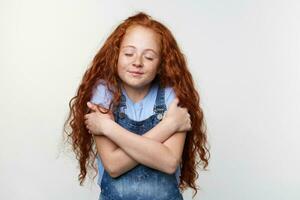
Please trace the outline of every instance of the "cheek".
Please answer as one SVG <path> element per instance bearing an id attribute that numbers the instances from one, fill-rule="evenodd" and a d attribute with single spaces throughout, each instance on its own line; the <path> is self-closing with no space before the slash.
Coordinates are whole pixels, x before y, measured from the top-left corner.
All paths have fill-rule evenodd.
<path id="1" fill-rule="evenodd" d="M 120 71 L 124 70 L 124 69 L 126 65 L 126 64 L 125 60 L 121 57 L 118 59 L 117 68 L 118 66 L 118 71 Z"/>
<path id="2" fill-rule="evenodd" d="M 118 62 L 121 66 L 128 65 L 131 61 L 132 60 L 126 57 L 121 55 L 120 57 L 119 55 Z"/>
<path id="3" fill-rule="evenodd" d="M 151 74 L 155 75 L 157 72 L 159 67 L 158 64 L 154 64 L 151 68 L 150 72 L 151 70 Z"/>
<path id="4" fill-rule="evenodd" d="M 123 75 L 122 71 L 123 71 L 121 67 L 118 65 L 117 70 L 118 75 L 121 77 L 122 73 Z"/>

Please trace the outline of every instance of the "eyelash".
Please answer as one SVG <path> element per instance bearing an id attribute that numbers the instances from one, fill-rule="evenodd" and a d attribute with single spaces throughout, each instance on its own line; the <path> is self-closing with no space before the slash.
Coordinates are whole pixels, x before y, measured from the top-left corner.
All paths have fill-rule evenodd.
<path id="1" fill-rule="evenodd" d="M 154 59 L 152 58 L 147 57 L 145 58 L 151 61 Z"/>
<path id="2" fill-rule="evenodd" d="M 125 53 L 126 56 L 132 56 L 134 54 L 127 54 Z"/>
<path id="3" fill-rule="evenodd" d="M 130 57 L 134 54 L 131 54 L 125 53 L 125 56 L 128 56 Z M 147 57 L 145 58 L 151 61 L 154 59 L 152 58 Z"/>

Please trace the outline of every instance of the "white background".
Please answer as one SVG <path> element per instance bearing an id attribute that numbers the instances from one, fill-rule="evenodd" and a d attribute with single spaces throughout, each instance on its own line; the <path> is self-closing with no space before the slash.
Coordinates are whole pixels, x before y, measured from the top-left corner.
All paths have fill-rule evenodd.
<path id="1" fill-rule="evenodd" d="M 172 1 L 139 1 L 53 0 L 49 1 L 33 0 L 1 0 L 0 7 L 0 135 L 0 200 L 34 200 L 97 199 L 100 191 L 96 183 L 97 178 L 93 181 L 87 181 L 82 188 L 77 180 L 78 166 L 72 153 L 62 148 L 61 140 L 62 126 L 68 112 L 68 102 L 73 97 L 83 75 L 94 56 L 112 30 L 123 20 L 139 11 L 144 11 L 170 28 L 187 58 L 189 67 L 197 84 L 208 127 L 208 138 L 211 145 L 211 158 L 208 171 L 199 171 L 200 175 L 197 182 L 201 189 L 195 199 L 208 200 L 300 200 L 300 172 L 299 117 L 300 109 L 300 2 L 296 0 L 232 0 Z M 184 194 L 184 199 L 191 199 L 192 191 L 188 189 Z"/>

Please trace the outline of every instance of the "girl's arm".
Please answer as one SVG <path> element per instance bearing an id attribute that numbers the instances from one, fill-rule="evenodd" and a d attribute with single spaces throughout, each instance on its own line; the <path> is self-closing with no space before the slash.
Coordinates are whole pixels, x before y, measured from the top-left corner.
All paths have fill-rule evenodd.
<path id="1" fill-rule="evenodd" d="M 147 151 L 150 152 L 151 148 L 156 150 L 157 143 L 161 146 L 157 149 L 163 149 L 168 155 L 163 155 L 159 153 L 160 157 L 171 156 L 171 162 L 163 158 L 162 162 L 167 162 L 167 164 L 161 164 L 154 159 L 149 159 L 144 162 L 140 160 L 122 148 L 122 146 L 118 145 L 114 139 L 101 134 L 99 135 L 94 135 L 98 154 L 100 157 L 103 165 L 106 170 L 112 177 L 116 177 L 128 171 L 140 163 L 162 171 L 169 172 L 169 165 L 171 165 L 171 171 L 175 170 L 181 159 L 182 151 L 186 134 L 182 133 L 191 129 L 190 117 L 186 108 L 177 107 L 178 99 L 174 99 L 164 117 L 162 121 L 146 133 L 141 136 L 132 133 L 120 126 L 115 122 L 114 122 L 112 113 L 108 119 L 112 119 L 113 121 L 104 119 L 108 116 L 100 120 L 105 120 L 101 123 L 106 129 L 114 133 L 111 123 L 113 122 L 116 128 L 121 131 L 122 136 L 127 136 L 146 139 L 146 141 L 153 140 L 155 145 L 151 147 L 148 146 Z M 172 165 L 172 161 L 176 160 L 178 164 Z M 132 143 L 140 146 L 139 142 Z M 102 127 L 100 132 L 108 132 L 102 130 Z M 99 121 L 95 123 L 99 124 Z M 172 152 L 174 156 L 172 158 Z"/>
<path id="2" fill-rule="evenodd" d="M 146 137 L 141 136 L 133 133 L 127 130 L 115 122 L 111 120 L 106 122 L 106 127 L 103 131 L 104 136 L 108 137 L 112 141 L 121 148 L 135 160 L 139 163 L 143 164 L 150 167 L 164 172 L 170 174 L 174 173 L 180 161 L 186 135 L 186 132 L 179 132 L 175 134 L 168 140 L 165 142 L 169 141 L 168 143 L 164 144 Z M 119 163 L 114 163 L 116 164 L 112 166 L 117 166 Z M 114 175 L 114 170 L 110 172 Z M 120 162 L 120 160 L 115 160 L 116 162 Z"/>
<path id="3" fill-rule="evenodd" d="M 103 152 L 102 155 L 108 155 L 109 164 L 107 164 L 105 168 L 109 171 L 111 176 L 113 177 L 117 177 L 121 175 L 135 167 L 135 166 L 139 164 L 139 163 L 126 153 L 123 149 L 119 147 L 115 144 L 108 138 L 104 136 L 94 135 L 94 136 L 97 146 L 102 147 L 102 149 L 98 148 L 98 152 L 103 151 L 110 151 L 108 152 Z M 144 134 L 142 136 L 156 141 L 160 143 L 162 143 L 166 141 L 174 132 L 175 131 L 171 128 L 173 124 L 169 124 L 167 120 L 163 120 L 159 123 L 153 128 Z M 101 158 L 103 166 L 105 161 L 104 159 L 106 158 Z"/>

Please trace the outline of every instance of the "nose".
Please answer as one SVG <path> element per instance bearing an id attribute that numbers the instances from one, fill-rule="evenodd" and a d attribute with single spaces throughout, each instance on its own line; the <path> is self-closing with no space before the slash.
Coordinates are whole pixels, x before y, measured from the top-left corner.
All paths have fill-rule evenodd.
<path id="1" fill-rule="evenodd" d="M 142 60 L 142 55 L 137 55 L 133 63 L 133 65 L 137 67 L 141 67 L 143 65 Z"/>

